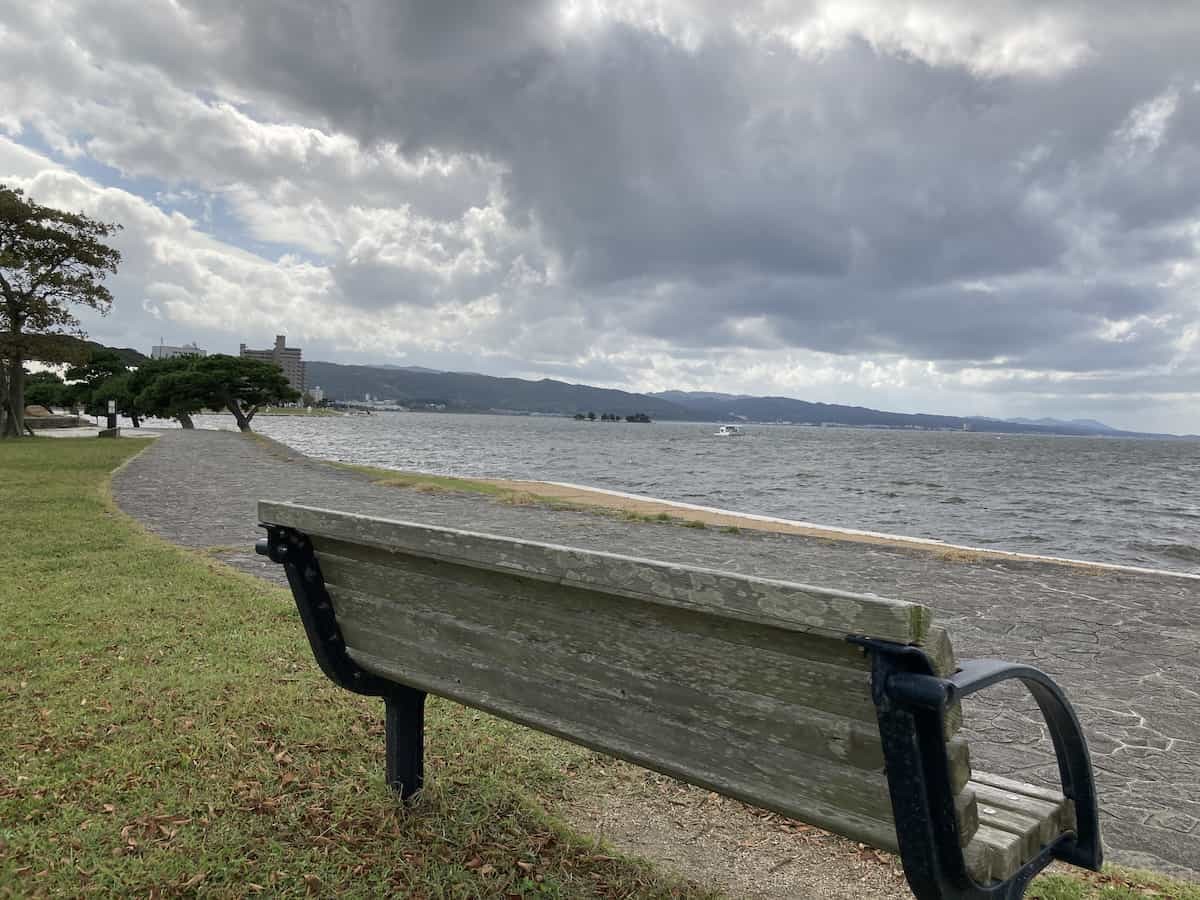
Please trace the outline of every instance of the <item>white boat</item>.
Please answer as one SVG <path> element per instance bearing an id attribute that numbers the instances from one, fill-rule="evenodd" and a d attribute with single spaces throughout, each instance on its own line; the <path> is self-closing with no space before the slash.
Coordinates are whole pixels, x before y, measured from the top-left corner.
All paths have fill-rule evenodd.
<path id="1" fill-rule="evenodd" d="M 717 436 L 741 436 L 745 434 L 737 425 L 722 425 L 715 434 Z"/>

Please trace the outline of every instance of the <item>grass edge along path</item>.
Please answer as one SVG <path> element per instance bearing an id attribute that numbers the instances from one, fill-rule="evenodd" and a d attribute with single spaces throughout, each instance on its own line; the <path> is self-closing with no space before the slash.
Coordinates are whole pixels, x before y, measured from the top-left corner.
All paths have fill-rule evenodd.
<path id="1" fill-rule="evenodd" d="M 107 491 L 112 470 L 142 448 L 141 441 L 33 440 L 0 445 L 0 618 L 9 637 L 0 671 L 0 896 L 294 896 L 317 895 L 435 897 L 519 896 L 702 897 L 711 895 L 567 831 L 544 813 L 536 798 L 564 790 L 570 777 L 590 765 L 586 751 L 451 703 L 431 698 L 426 733 L 429 788 L 411 812 L 400 809 L 382 783 L 382 705 L 335 688 L 315 668 L 288 591 L 161 541 L 114 508 Z"/>

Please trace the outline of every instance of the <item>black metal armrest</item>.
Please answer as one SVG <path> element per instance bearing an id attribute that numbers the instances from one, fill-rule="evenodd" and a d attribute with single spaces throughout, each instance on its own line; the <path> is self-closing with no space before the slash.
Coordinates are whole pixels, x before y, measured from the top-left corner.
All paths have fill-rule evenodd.
<path id="1" fill-rule="evenodd" d="M 1063 795 L 1072 801 L 1075 809 L 1076 829 L 1074 840 L 1056 846 L 1054 857 L 1097 872 L 1101 868 L 1102 858 L 1097 797 L 1087 744 L 1079 721 L 1064 692 L 1050 676 L 1035 667 L 991 659 L 963 661 L 957 673 L 946 680 L 910 673 L 896 673 L 888 680 L 887 691 L 898 701 L 925 705 L 937 694 L 943 706 L 1004 681 L 1016 680 L 1023 683 L 1037 702 L 1049 731 L 1055 751 Z M 930 679 L 941 682 L 940 690 L 929 683 Z"/>
<path id="2" fill-rule="evenodd" d="M 1031 667 L 992 660 L 967 661 L 953 677 L 941 678 L 921 648 L 855 636 L 851 641 L 868 649 L 872 659 L 872 692 L 876 707 L 901 857 L 910 886 L 920 900 L 1019 900 L 1033 876 L 1056 858 L 1098 871 L 1102 860 L 1096 797 L 1086 742 L 1077 719 L 1063 692 L 1048 675 Z M 1024 682 L 1034 696 L 1051 731 L 1064 793 L 1074 804 L 1078 830 L 1061 835 L 1004 881 L 981 886 L 970 876 L 963 851 L 945 737 L 946 710 L 958 700 L 994 684 L 1014 679 Z"/>

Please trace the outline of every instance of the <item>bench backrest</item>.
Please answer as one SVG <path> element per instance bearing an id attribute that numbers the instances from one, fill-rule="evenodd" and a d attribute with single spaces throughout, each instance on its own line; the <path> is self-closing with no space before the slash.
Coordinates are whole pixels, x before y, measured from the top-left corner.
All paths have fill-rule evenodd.
<path id="1" fill-rule="evenodd" d="M 280 503 L 261 502 L 260 521 L 294 529 L 310 537 L 350 656 L 368 672 L 485 710 L 687 781 L 879 847 L 894 850 L 897 845 L 866 655 L 846 638 L 854 635 L 923 646 L 943 674 L 955 669 L 948 641 L 923 605 L 782 581 Z M 977 817 L 966 744 L 953 736 L 959 718 L 950 715 L 947 735 L 964 844 L 976 830 Z"/>

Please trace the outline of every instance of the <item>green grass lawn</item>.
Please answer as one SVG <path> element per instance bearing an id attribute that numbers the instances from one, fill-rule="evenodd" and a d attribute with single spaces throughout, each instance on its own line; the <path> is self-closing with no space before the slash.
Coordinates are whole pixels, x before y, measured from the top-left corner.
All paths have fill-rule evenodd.
<path id="1" fill-rule="evenodd" d="M 315 669 L 289 593 L 159 541 L 113 509 L 105 494 L 110 471 L 142 446 L 137 440 L 35 440 L 0 444 L 0 617 L 5 637 L 0 680 L 0 895 L 321 895 L 445 897 L 505 896 L 704 896 L 702 891 L 670 880 L 563 831 L 543 815 L 535 798 L 561 791 L 572 772 L 588 765 L 586 752 L 432 697 L 427 722 L 427 791 L 412 811 L 402 811 L 382 783 L 382 704 L 335 688 Z"/>
<path id="2" fill-rule="evenodd" d="M 0 723 L 0 896 L 61 895 L 140 896 L 354 896 L 457 897 L 502 896 L 700 897 L 709 895 L 569 833 L 546 816 L 539 801 L 568 791 L 572 777 L 598 778 L 588 752 L 433 697 L 427 713 L 427 790 L 411 810 L 401 809 L 383 785 L 382 704 L 333 687 L 314 665 L 288 592 L 159 541 L 114 509 L 106 494 L 110 472 L 143 446 L 141 440 L 33 439 L 0 445 Z M 1029 896 L 1052 900 L 1200 899 L 1200 888 L 1112 868 L 1094 878 L 1054 875 L 1037 880 Z"/>

